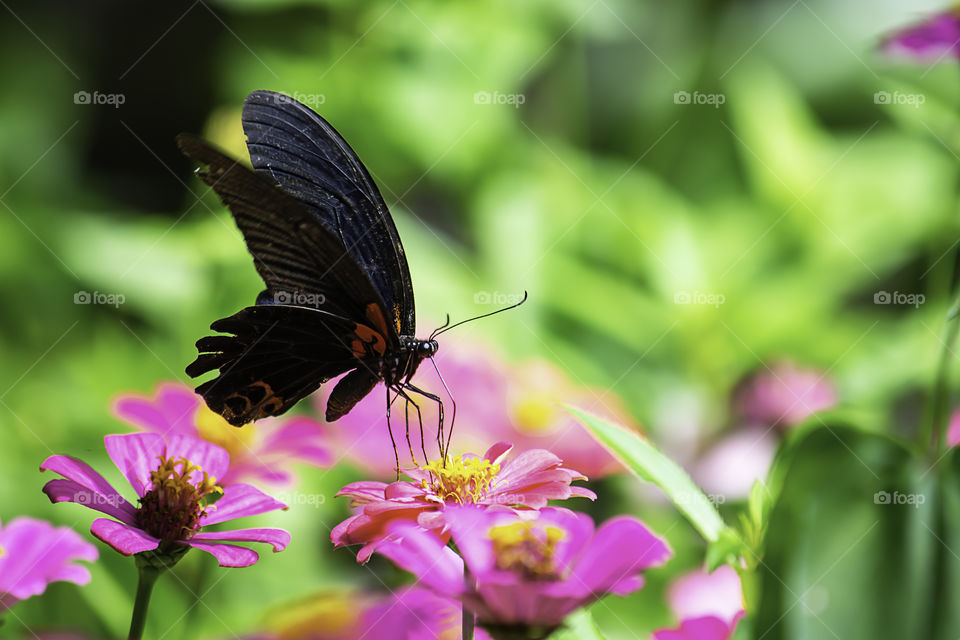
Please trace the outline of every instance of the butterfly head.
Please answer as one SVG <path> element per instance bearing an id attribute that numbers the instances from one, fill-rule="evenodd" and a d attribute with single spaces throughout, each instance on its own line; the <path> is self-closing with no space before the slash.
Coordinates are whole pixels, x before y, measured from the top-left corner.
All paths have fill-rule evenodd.
<path id="1" fill-rule="evenodd" d="M 437 340 L 433 339 L 420 341 L 417 347 L 418 353 L 424 358 L 431 358 L 438 352 L 439 346 Z"/>

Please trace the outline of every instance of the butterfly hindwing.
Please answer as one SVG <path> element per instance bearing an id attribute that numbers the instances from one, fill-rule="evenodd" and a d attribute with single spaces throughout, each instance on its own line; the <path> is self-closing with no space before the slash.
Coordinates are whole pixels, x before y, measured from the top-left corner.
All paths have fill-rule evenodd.
<path id="1" fill-rule="evenodd" d="M 361 371 L 363 376 L 377 378 L 357 356 L 366 354 L 367 345 L 385 339 L 369 326 L 313 309 L 275 305 L 248 307 L 229 317 L 216 321 L 210 328 L 232 335 L 207 336 L 196 343 L 200 356 L 186 369 L 189 376 L 195 377 L 216 369 L 220 371 L 217 377 L 202 384 L 197 389 L 211 408 L 237 427 L 267 416 L 280 415 L 331 378 L 357 367 L 345 380 Z M 375 334 L 372 342 L 357 341 Z"/>
<path id="2" fill-rule="evenodd" d="M 301 203 L 317 222 L 333 232 L 356 263 L 366 274 L 379 294 L 388 317 L 389 330 L 399 335 L 413 335 L 415 331 L 415 313 L 413 291 L 406 259 L 395 225 L 378 189 L 364 166 L 351 148 L 332 126 L 309 108 L 285 95 L 268 91 L 255 91 L 248 96 L 244 104 L 242 119 L 253 166 L 256 171 Z"/>

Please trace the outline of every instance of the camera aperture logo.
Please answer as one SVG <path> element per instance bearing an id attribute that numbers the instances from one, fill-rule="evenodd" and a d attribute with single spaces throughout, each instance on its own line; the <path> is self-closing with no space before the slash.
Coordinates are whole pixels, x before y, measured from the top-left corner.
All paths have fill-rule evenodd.
<path id="1" fill-rule="evenodd" d="M 690 92 L 681 90 L 674 93 L 673 98 L 674 103 L 678 105 L 709 105 L 718 108 L 725 103 L 726 99 L 725 94 L 721 93 L 704 93 L 697 91 Z"/>
<path id="2" fill-rule="evenodd" d="M 922 294 L 898 292 L 879 291 L 874 294 L 874 304 L 881 305 L 908 305 L 917 308 L 925 302 L 925 296 Z"/>
<path id="3" fill-rule="evenodd" d="M 898 491 L 893 491 L 892 493 L 882 490 L 875 493 L 873 497 L 874 504 L 879 505 L 909 505 L 918 508 L 925 503 L 925 495 L 921 493 L 902 493 Z"/>
<path id="4" fill-rule="evenodd" d="M 497 91 L 490 92 L 488 91 L 479 91 L 474 94 L 474 103 L 480 105 L 510 105 L 516 108 L 525 103 L 525 95 L 521 93 L 516 93 L 510 94 Z"/>
<path id="5" fill-rule="evenodd" d="M 73 295 L 74 304 L 83 305 L 110 305 L 116 308 L 125 303 L 125 295 L 118 293 L 107 293 L 96 291 L 92 292 L 82 291 L 78 291 Z"/>
<path id="6" fill-rule="evenodd" d="M 674 297 L 674 303 L 678 305 L 705 305 L 712 306 L 716 308 L 725 303 L 725 295 L 718 293 L 711 293 L 695 291 L 678 291 Z"/>
<path id="7" fill-rule="evenodd" d="M 874 93 L 874 103 L 880 105 L 906 105 L 918 108 L 925 103 L 926 98 L 924 94 L 913 94 L 896 91 L 890 92 L 881 90 Z"/>
<path id="8" fill-rule="evenodd" d="M 78 105 L 106 105 L 118 108 L 125 103 L 125 95 L 121 93 L 102 93 L 98 91 L 89 92 L 82 90 L 76 92 L 73 97 L 74 103 Z"/>

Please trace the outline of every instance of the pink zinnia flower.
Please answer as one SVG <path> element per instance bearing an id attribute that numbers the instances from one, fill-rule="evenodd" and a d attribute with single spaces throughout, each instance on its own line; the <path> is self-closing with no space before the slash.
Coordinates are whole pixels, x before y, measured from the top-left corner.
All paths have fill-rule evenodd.
<path id="1" fill-rule="evenodd" d="M 573 481 L 587 479 L 581 473 L 563 467 L 560 458 L 545 450 L 526 451 L 504 461 L 512 446 L 507 443 L 497 443 L 481 458 L 471 454 L 456 457 L 444 463 L 439 460 L 423 467 L 404 471 L 411 481 L 398 481 L 390 484 L 374 481 L 357 482 L 344 487 L 336 496 L 349 496 L 359 512 L 335 527 L 330 535 L 335 545 L 364 544 L 357 557 L 359 562 L 364 562 L 388 536 L 388 525 L 398 520 L 411 521 L 444 535 L 445 523 L 444 511 L 448 506 L 467 503 L 516 512 L 540 509 L 546 506 L 549 500 L 576 497 L 597 498 L 593 492 L 585 488 L 571 485 Z"/>
<path id="2" fill-rule="evenodd" d="M 953 10 L 932 15 L 922 22 L 897 32 L 885 39 L 881 46 L 884 51 L 895 54 L 902 54 L 923 60 L 935 60 L 946 57 L 960 58 L 960 11 Z"/>
<path id="3" fill-rule="evenodd" d="M 784 362 L 762 370 L 740 385 L 734 395 L 734 411 L 748 420 L 768 426 L 793 426 L 815 413 L 834 406 L 837 401 L 835 388 L 827 379 L 825 374 L 812 369 L 802 369 L 791 363 Z"/>
<path id="4" fill-rule="evenodd" d="M 668 599 L 671 609 L 680 622 L 679 628 L 661 630 L 654 633 L 655 640 L 726 640 L 732 636 L 739 620 L 744 614 L 741 580 L 735 569 L 725 565 L 708 574 L 704 571 L 691 572 L 674 581 L 668 589 Z"/>
<path id="5" fill-rule="evenodd" d="M 451 534 L 461 557 L 433 533 L 406 522 L 395 523 L 391 528 L 398 539 L 385 544 L 378 550 L 402 568 L 416 575 L 423 586 L 458 600 L 477 616 L 477 623 L 495 638 L 516 636 L 507 634 L 523 631 L 528 638 L 545 638 L 559 626 L 570 613 L 610 593 L 626 595 L 640 589 L 644 583 L 642 572 L 667 560 L 672 554 L 665 542 L 653 534 L 637 519 L 624 516 L 611 519 L 595 530 L 591 517 L 564 509 L 543 509 L 532 519 L 465 506 L 451 507 L 448 521 Z"/>
<path id="6" fill-rule="evenodd" d="M 165 383 L 158 386 L 153 398 L 133 393 L 118 396 L 113 402 L 113 412 L 116 417 L 144 431 L 167 437 L 178 434 L 202 439 L 224 448 L 230 456 L 230 466 L 225 476 L 217 479 L 223 487 L 245 481 L 261 481 L 273 484 L 290 484 L 294 477 L 290 469 L 293 464 L 300 463 L 322 468 L 331 467 L 335 459 L 319 423 L 306 417 L 296 417 L 285 419 L 266 419 L 255 424 L 237 428 L 209 409 L 199 396 L 189 386 L 178 383 Z"/>
<path id="7" fill-rule="evenodd" d="M 289 605 L 278 606 L 267 615 L 264 631 L 245 640 L 456 640 L 460 637 L 461 623 L 461 608 L 458 602 L 419 586 L 409 586 L 389 593 L 363 591 L 344 589 L 322 593 Z M 478 629 L 474 640 L 489 640 L 489 635 Z"/>
<path id="8" fill-rule="evenodd" d="M 221 566 L 242 567 L 254 564 L 260 558 L 253 549 L 224 542 L 258 542 L 270 544 L 276 552 L 283 550 L 291 540 L 288 532 L 279 529 L 261 528 L 211 532 L 201 532 L 202 527 L 287 507 L 250 484 L 235 484 L 221 488 L 216 479 L 228 472 L 229 458 L 226 450 L 205 441 L 176 434 L 166 440 L 157 434 L 107 435 L 104 440 L 109 456 L 131 485 L 139 498 L 137 507 L 130 503 L 90 466 L 79 459 L 56 454 L 43 462 L 40 469 L 53 471 L 64 478 L 49 481 L 42 489 L 52 502 L 75 502 L 106 514 L 116 519 L 97 518 L 90 527 L 93 535 L 126 556 L 156 550 L 162 553 L 182 551 L 188 546 L 213 554 Z M 209 497 L 214 494 L 222 494 L 215 504 L 210 504 Z"/>
<path id="9" fill-rule="evenodd" d="M 55 527 L 47 522 L 27 517 L 17 517 L 4 526 L 0 526 L 0 612 L 7 610 L 18 601 L 43 593 L 48 583 L 56 581 L 69 581 L 79 585 L 85 585 L 91 580 L 88 568 L 76 563 L 80 560 L 91 562 L 97 561 L 98 553 L 95 547 L 81 538 L 79 534 L 67 527 Z"/>
<path id="10" fill-rule="evenodd" d="M 520 450 L 547 449 L 558 455 L 570 466 L 594 479 L 624 469 L 591 435 L 583 425 L 563 409 L 565 403 L 594 408 L 596 413 L 622 424 L 632 424 L 617 395 L 575 385 L 555 366 L 544 361 L 529 361 L 518 364 L 507 363 L 495 354 L 489 346 L 469 346 L 448 341 L 437 357 L 437 363 L 457 404 L 457 414 L 451 454 L 480 450 L 490 442 L 510 441 Z M 373 477 L 384 479 L 395 477 L 395 458 L 385 426 L 383 393 L 372 393 L 354 407 L 350 414 L 326 426 L 344 455 Z M 421 366 L 414 380 L 417 386 L 437 394 L 447 402 L 447 421 L 451 418 L 449 400 L 433 366 Z M 391 426 L 403 463 L 410 457 L 405 438 L 405 419 L 402 400 L 394 405 Z M 435 436 L 437 415 L 435 402 L 420 401 L 428 453 L 436 452 Z M 419 425 L 411 407 L 410 426 L 414 453 L 420 457 Z M 322 389 L 316 397 L 318 410 L 326 400 Z"/>

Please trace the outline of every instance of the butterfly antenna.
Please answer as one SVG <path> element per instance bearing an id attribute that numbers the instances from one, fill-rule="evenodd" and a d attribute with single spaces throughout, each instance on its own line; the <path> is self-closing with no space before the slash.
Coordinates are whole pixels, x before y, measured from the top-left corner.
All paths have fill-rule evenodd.
<path id="1" fill-rule="evenodd" d="M 437 328 L 432 332 L 428 338 L 428 341 L 433 339 L 438 333 L 446 329 L 450 324 L 450 318 L 449 314 L 446 314 L 446 319 L 444 324 Z"/>
<path id="2" fill-rule="evenodd" d="M 476 320 L 498 314 L 502 312 L 510 310 L 520 306 L 528 299 L 528 294 L 525 290 L 523 297 L 519 302 L 500 309 L 477 316 L 460 321 L 451 325 L 446 325 L 434 331 L 431 335 L 431 339 L 436 336 L 441 334 L 463 324 Z"/>

